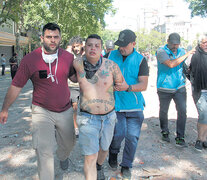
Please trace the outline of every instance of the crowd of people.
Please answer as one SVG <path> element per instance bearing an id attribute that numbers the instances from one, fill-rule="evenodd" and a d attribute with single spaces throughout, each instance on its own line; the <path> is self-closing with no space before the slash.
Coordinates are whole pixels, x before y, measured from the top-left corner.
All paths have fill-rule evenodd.
<path id="1" fill-rule="evenodd" d="M 105 44 L 107 50 L 103 51 L 103 42 L 100 36 L 96 34 L 91 34 L 85 39 L 77 36 L 70 39 L 66 50 L 60 48 L 61 36 L 61 29 L 56 23 L 48 23 L 43 27 L 41 39 L 42 46 L 23 57 L 19 66 L 16 59 L 17 53 L 10 59 L 12 82 L 5 97 L 0 115 L 0 123 L 5 124 L 7 121 L 9 108 L 14 102 L 29 79 L 33 82 L 32 114 L 32 142 L 37 156 L 38 174 L 40 180 L 51 180 L 55 179 L 54 168 L 54 153 L 55 149 L 62 169 L 65 170 L 69 167 L 68 158 L 75 144 L 75 134 L 79 141 L 81 151 L 84 156 L 84 173 L 86 180 L 105 180 L 104 170 L 102 166 L 108 155 L 109 166 L 114 170 L 121 166 L 121 174 L 124 179 L 131 179 L 131 171 L 144 117 L 143 111 L 146 104 L 142 92 L 147 89 L 149 76 L 148 57 L 144 56 L 135 50 L 136 36 L 134 32 L 128 29 L 121 31 L 116 41 L 108 40 Z M 184 49 L 180 47 L 181 39 L 179 33 L 172 33 L 168 36 L 167 44 L 157 50 L 156 54 L 157 62 L 157 91 L 160 105 L 159 116 L 162 141 L 171 142 L 168 126 L 168 113 L 170 102 L 174 100 L 178 116 L 176 130 L 177 137 L 175 138 L 176 144 L 181 147 L 188 147 L 185 141 L 186 109 L 186 90 L 185 86 L 186 76 L 190 79 L 193 88 L 193 97 L 199 114 L 197 127 L 198 137 L 195 144 L 195 148 L 200 151 L 207 146 L 207 77 L 205 73 L 207 66 L 207 36 L 202 36 L 197 47 L 186 53 Z M 121 162 L 117 161 L 123 139 L 125 142 Z M 2 67 L 2 75 L 4 75 L 5 63 L 5 58 L 3 53 L 1 57 Z"/>

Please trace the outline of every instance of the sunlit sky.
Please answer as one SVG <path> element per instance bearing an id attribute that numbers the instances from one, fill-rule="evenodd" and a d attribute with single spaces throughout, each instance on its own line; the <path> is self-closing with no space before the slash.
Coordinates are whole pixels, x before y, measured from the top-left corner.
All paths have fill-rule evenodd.
<path id="1" fill-rule="evenodd" d="M 115 15 L 116 16 L 106 15 L 105 19 L 106 25 L 106 29 L 117 30 L 119 30 L 127 28 L 135 30 L 135 29 L 144 27 L 144 21 L 150 21 L 150 17 L 146 17 L 150 15 L 149 11 L 154 11 L 152 10 L 158 9 L 159 16 L 163 17 L 168 13 L 169 13 L 166 9 L 166 5 L 168 1 L 169 0 L 114 0 L 113 5 L 117 10 L 117 11 Z M 191 12 L 188 8 L 188 4 L 183 0 L 171 0 L 175 8 L 172 9 L 173 13 L 173 14 L 177 15 L 178 18 L 182 20 L 188 21 L 191 19 L 190 12 Z M 196 20 L 197 22 L 200 18 L 196 17 L 198 18 L 192 18 Z"/>

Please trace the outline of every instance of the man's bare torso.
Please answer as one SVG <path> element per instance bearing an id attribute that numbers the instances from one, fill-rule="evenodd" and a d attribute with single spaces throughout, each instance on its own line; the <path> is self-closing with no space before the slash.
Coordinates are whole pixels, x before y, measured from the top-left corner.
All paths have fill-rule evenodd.
<path id="1" fill-rule="evenodd" d="M 85 70 L 82 69 L 77 71 L 77 76 L 80 87 L 80 110 L 88 112 L 92 114 L 106 114 L 111 111 L 114 107 L 115 103 L 114 96 L 114 91 L 113 87 L 116 81 L 117 82 L 122 82 L 122 75 L 119 69 L 117 64 L 110 60 L 103 58 L 102 63 L 100 67 L 96 72 L 91 79 L 87 79 L 85 75 Z M 80 65 L 83 66 L 83 64 Z"/>

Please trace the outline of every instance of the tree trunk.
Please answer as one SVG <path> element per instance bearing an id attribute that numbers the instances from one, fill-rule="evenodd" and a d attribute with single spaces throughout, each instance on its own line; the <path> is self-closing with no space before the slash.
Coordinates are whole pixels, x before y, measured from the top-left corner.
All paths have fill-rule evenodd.
<path id="1" fill-rule="evenodd" d="M 18 24 L 16 24 L 16 30 L 15 34 L 16 40 L 16 47 L 17 59 L 19 65 L 20 62 L 20 32 L 21 32 Z"/>

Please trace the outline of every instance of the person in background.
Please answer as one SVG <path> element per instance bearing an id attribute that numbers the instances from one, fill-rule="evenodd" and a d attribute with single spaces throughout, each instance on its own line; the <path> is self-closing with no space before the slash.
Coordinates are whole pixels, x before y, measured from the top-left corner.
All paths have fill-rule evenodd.
<path id="1" fill-rule="evenodd" d="M 67 45 L 65 50 L 69 52 L 70 53 L 72 53 L 72 41 L 71 40 L 73 39 L 70 39 Z"/>
<path id="2" fill-rule="evenodd" d="M 105 46 L 106 48 L 104 57 L 107 58 L 108 58 L 110 52 L 115 49 L 115 46 L 113 41 L 112 40 L 108 40 L 108 42 L 107 40 Z"/>
<path id="3" fill-rule="evenodd" d="M 114 110 L 114 88 L 116 88 L 116 84 L 120 83 L 121 84 L 124 80 L 121 72 L 117 64 L 112 61 L 102 57 L 101 54 L 103 44 L 100 36 L 93 34 L 88 36 L 86 40 L 85 51 L 85 55 L 81 57 L 74 60 L 74 67 L 77 73 L 77 76 L 80 87 L 80 97 L 78 113 L 77 118 L 77 122 L 79 129 L 79 142 L 82 152 L 85 157 L 84 167 L 84 171 L 86 180 L 105 180 L 104 171 L 102 165 L 108 153 L 108 149 L 110 145 L 113 135 L 114 127 L 116 120 L 116 114 Z"/>
<path id="4" fill-rule="evenodd" d="M 21 90 L 30 78 L 32 82 L 33 86 L 32 111 L 32 125 L 33 129 L 32 131 L 33 147 L 37 155 L 38 173 L 40 180 L 55 180 L 54 171 L 54 153 L 55 149 L 60 162 L 60 167 L 65 171 L 68 167 L 68 157 L 73 148 L 75 142 L 73 121 L 71 104 L 70 99 L 70 93 L 68 85 L 68 78 L 76 82 L 75 70 L 73 68 L 73 55 L 63 49 L 59 48 L 61 39 L 61 31 L 58 25 L 54 23 L 49 23 L 44 25 L 41 38 L 42 47 L 36 49 L 32 52 L 28 54 L 22 59 L 18 70 L 6 95 L 0 114 L 0 123 L 5 124 L 8 118 L 8 110 L 20 93 Z"/>
<path id="5" fill-rule="evenodd" d="M 1 54 L 1 58 L 0 61 L 1 59 L 2 72 L 2 76 L 6 75 L 5 74 L 5 70 L 6 62 L 5 54 Z"/>
<path id="6" fill-rule="evenodd" d="M 186 53 L 184 49 L 180 47 L 180 35 L 177 33 L 171 33 L 168 37 L 167 44 L 159 49 L 156 53 L 157 61 L 157 69 L 158 67 L 157 76 L 157 91 L 159 99 L 160 105 L 159 116 L 162 138 L 163 141 L 170 142 L 168 124 L 168 112 L 170 103 L 173 98 L 176 106 L 177 113 L 177 117 L 176 132 L 177 135 L 175 139 L 176 141 L 176 145 L 181 147 L 185 147 L 187 146 L 184 139 L 185 134 L 186 116 L 186 95 L 185 80 L 185 76 L 183 72 L 183 63 L 185 59 L 195 51 L 194 49 Z"/>
<path id="7" fill-rule="evenodd" d="M 144 110 L 145 102 L 141 92 L 147 89 L 148 82 L 149 70 L 146 59 L 140 54 L 135 50 L 136 40 L 136 36 L 134 32 L 128 29 L 125 29 L 119 33 L 119 37 L 115 44 L 115 45 L 120 46 L 118 50 L 111 51 L 108 58 L 118 64 L 125 79 L 124 83 L 116 84 L 120 91 L 115 91 L 115 109 L 118 121 L 116 122 L 113 139 L 110 146 L 109 151 L 109 157 L 108 161 L 110 166 L 115 169 L 118 167 L 118 154 L 120 151 L 122 141 L 125 139 L 125 143 L 123 152 L 122 161 L 120 165 L 123 178 L 131 179 L 131 171 L 132 165 L 135 155 L 141 130 L 142 123 L 144 119 L 143 110 Z"/>
<path id="8" fill-rule="evenodd" d="M 190 71 L 190 80 L 192 84 L 192 93 L 195 104 L 198 111 L 198 119 L 197 128 L 198 136 L 195 145 L 195 149 L 201 152 L 203 148 L 207 148 L 207 78 L 206 74 L 207 70 L 207 35 L 205 34 L 199 38 L 198 46 L 196 47 L 196 51 L 194 55 L 192 56 L 189 69 Z"/>
<path id="9" fill-rule="evenodd" d="M 107 58 L 110 51 L 114 50 L 115 46 L 113 41 L 111 40 L 107 40 L 105 43 L 104 47 L 106 47 L 102 50 L 102 54 L 101 55 L 106 58 Z"/>
<path id="10" fill-rule="evenodd" d="M 143 51 L 143 55 L 146 59 L 148 63 L 151 61 L 151 56 L 149 51 L 145 51 L 144 53 Z"/>
<path id="11" fill-rule="evenodd" d="M 79 132 L 77 122 L 76 124 L 77 114 L 78 101 L 79 95 L 79 85 L 78 83 L 74 83 L 70 81 L 69 82 L 69 86 L 71 93 L 71 99 L 74 112 L 73 111 L 73 116 L 75 132 L 76 137 L 80 136 L 79 135 Z M 83 39 L 81 37 L 77 36 L 74 36 L 70 41 L 71 46 L 71 50 L 75 58 L 81 57 L 84 53 Z"/>
<path id="12" fill-rule="evenodd" d="M 10 66 L 10 70 L 12 79 L 14 79 L 15 76 L 18 68 L 17 54 L 15 52 L 13 55 L 9 60 Z"/>

